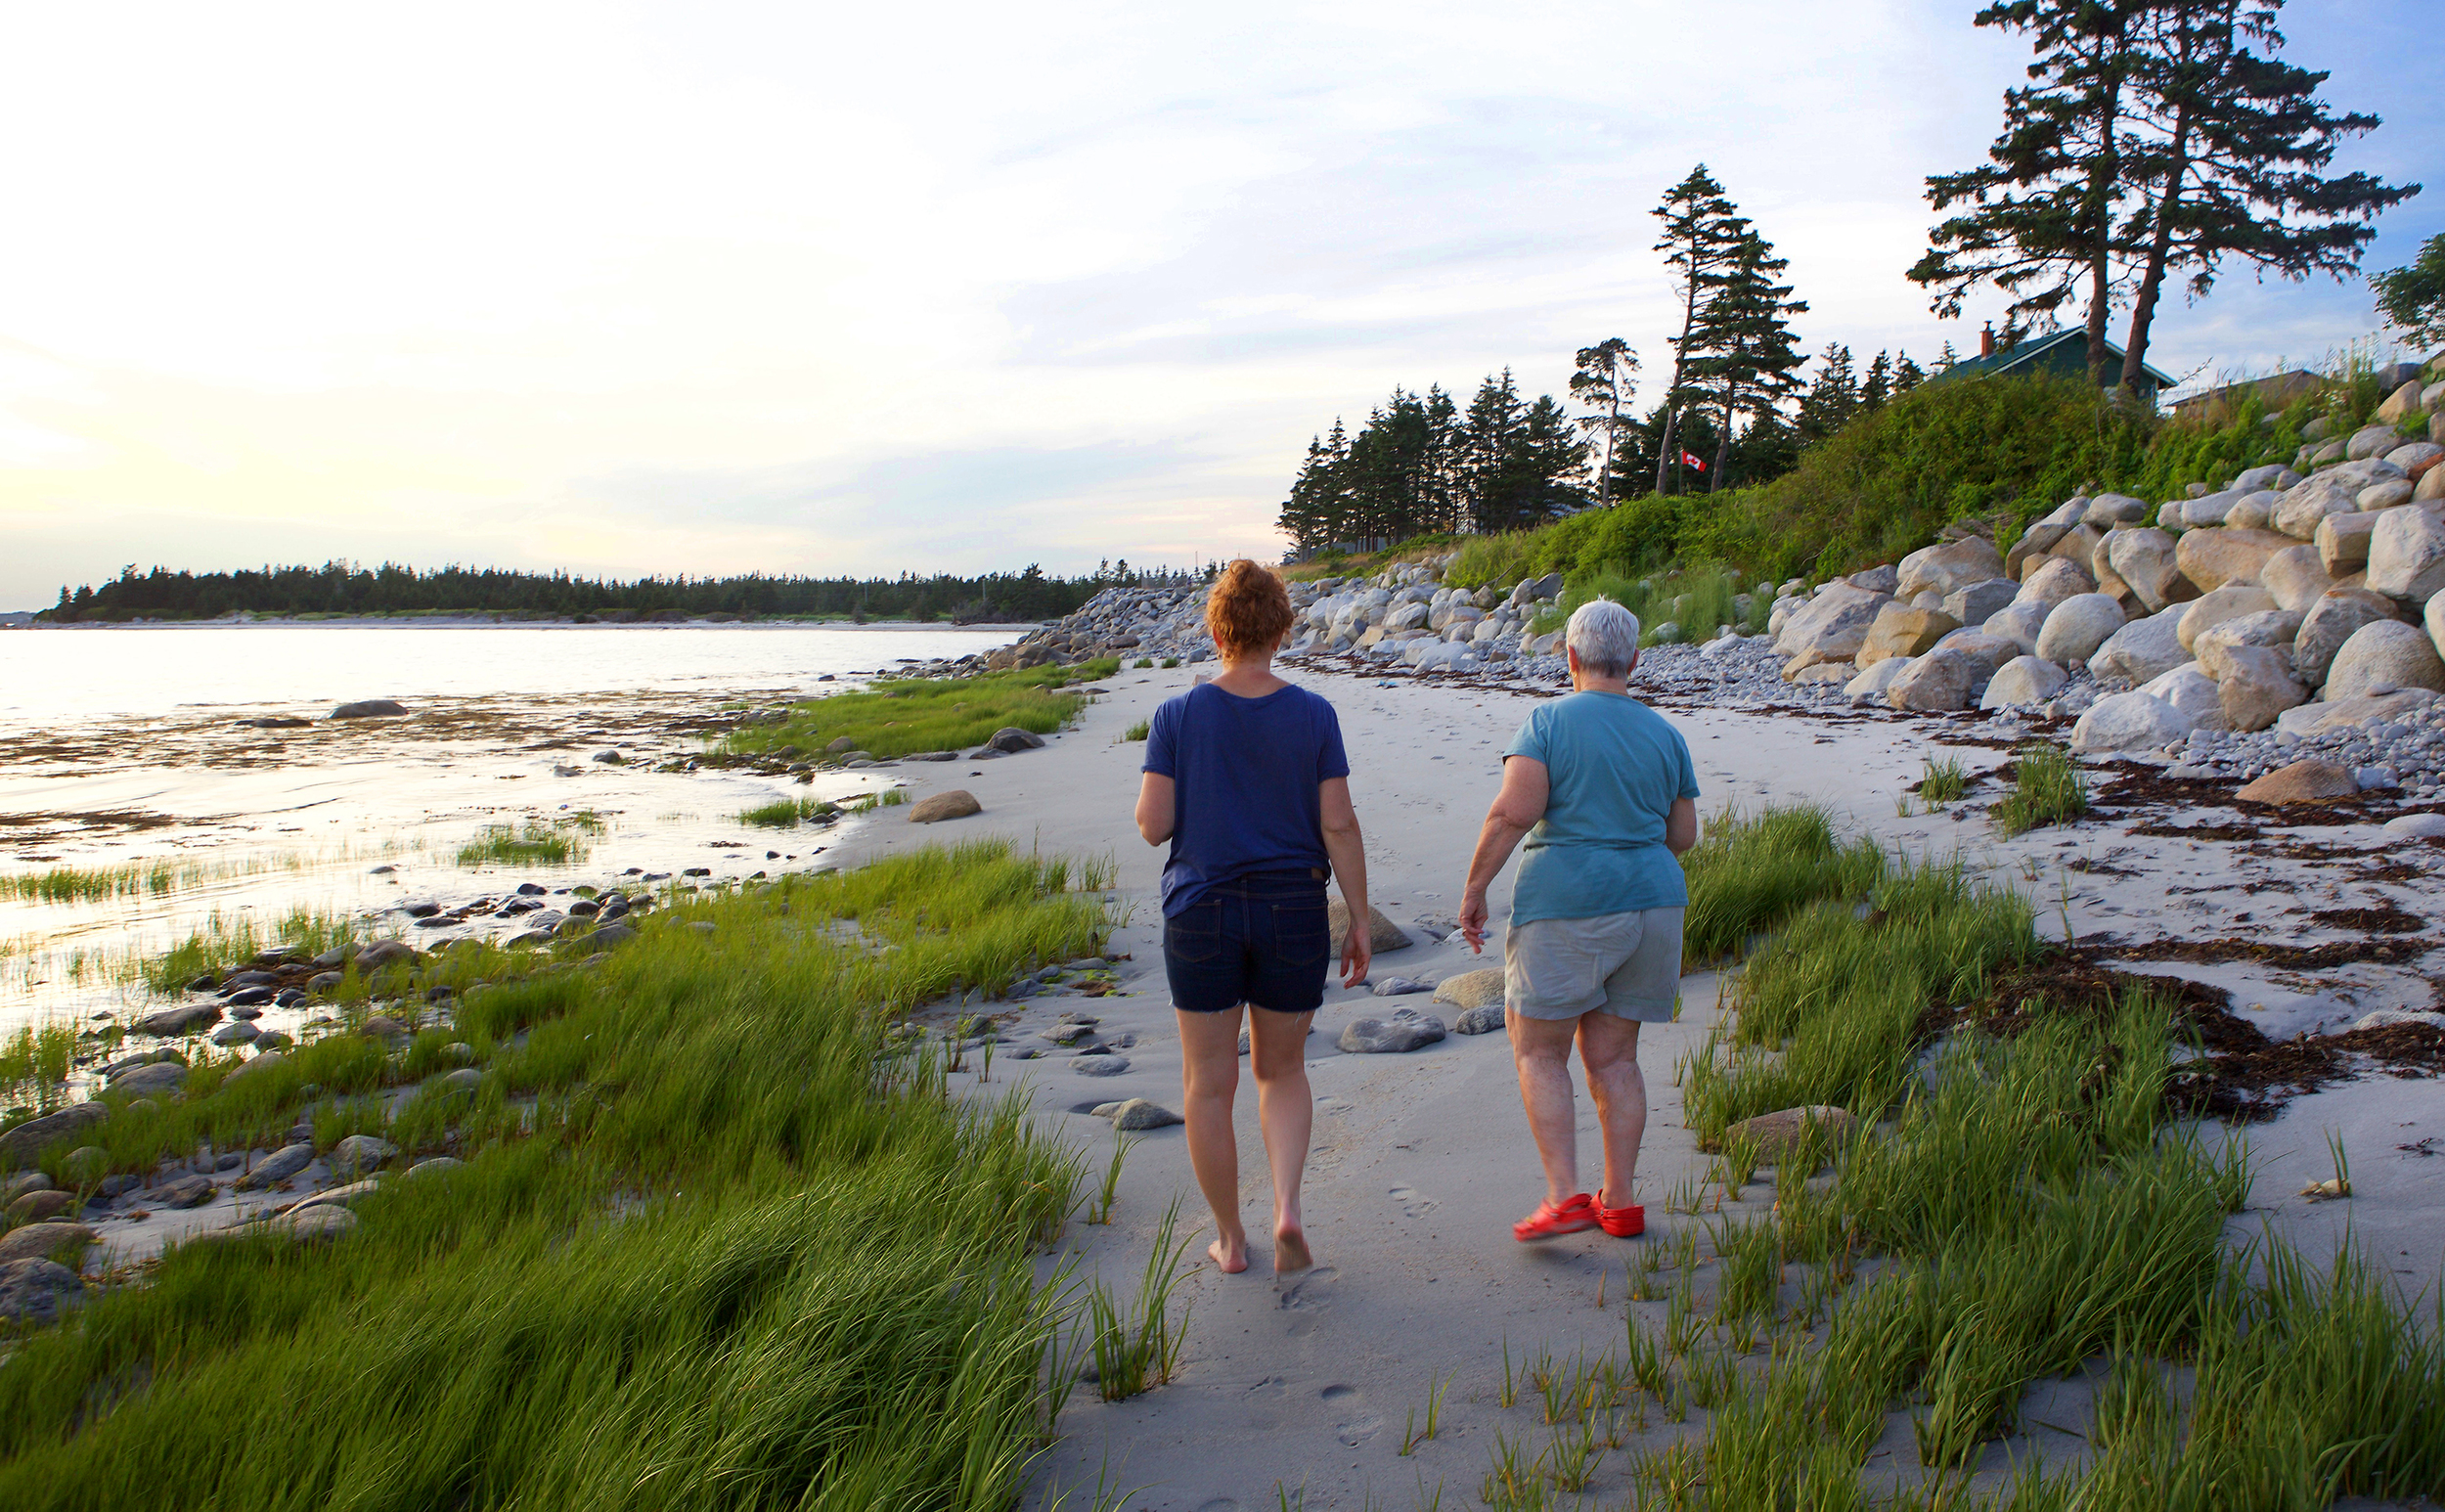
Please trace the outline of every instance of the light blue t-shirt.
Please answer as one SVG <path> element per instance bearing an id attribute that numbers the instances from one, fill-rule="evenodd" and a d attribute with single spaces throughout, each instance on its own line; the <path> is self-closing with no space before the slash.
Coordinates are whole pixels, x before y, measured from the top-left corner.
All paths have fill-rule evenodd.
<path id="1" fill-rule="evenodd" d="M 1544 816 L 1526 838 L 1512 904 L 1512 925 L 1549 918 L 1574 918 L 1688 905 L 1683 869 L 1665 842 L 1667 817 L 1675 801 L 1700 795 L 1686 741 L 1665 719 L 1626 694 L 1587 690 L 1545 702 L 1534 709 L 1503 753 L 1536 759 L 1549 770 L 1550 793 Z"/>

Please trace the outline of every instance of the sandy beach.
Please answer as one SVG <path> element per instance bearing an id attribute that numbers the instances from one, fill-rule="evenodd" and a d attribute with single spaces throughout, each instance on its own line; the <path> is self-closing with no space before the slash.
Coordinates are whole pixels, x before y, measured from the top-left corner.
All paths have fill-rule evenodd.
<path id="1" fill-rule="evenodd" d="M 1541 1187 L 1503 1035 L 1454 1036 L 1407 1054 L 1344 1055 L 1337 1037 L 1351 1019 L 1411 1005 L 1452 1021 L 1451 1006 L 1341 989 L 1335 981 L 1317 1017 L 1309 1065 L 1319 1111 L 1305 1198 L 1315 1269 L 1273 1277 L 1250 1081 L 1239 1098 L 1244 1200 L 1256 1250 L 1249 1273 L 1225 1277 L 1201 1264 L 1180 1286 L 1189 1312 L 1182 1370 L 1172 1384 L 1114 1404 L 1078 1391 L 1035 1478 L 1035 1505 L 1082 1505 L 1122 1487 L 1130 1509 L 1424 1505 L 1473 1499 L 1497 1442 L 1537 1429 L 1534 1411 L 1500 1404 L 1507 1362 L 1599 1355 L 1623 1342 L 1625 1310 L 1655 1325 L 1666 1304 L 1623 1300 L 1629 1244 L 1592 1232 L 1533 1247 L 1514 1242 L 1507 1225 L 1534 1205 Z M 2124 968 L 2228 988 L 2234 1010 L 2274 1038 L 2343 1028 L 2376 1009 L 2434 1009 L 2434 966 L 2417 956 L 2321 966 L 2174 959 L 2144 942 L 2236 940 L 2350 949 L 2370 932 L 2322 924 L 2307 915 L 2343 909 L 2406 911 L 2433 926 L 2445 848 L 2333 812 L 2290 826 L 2151 792 L 2152 768 L 2094 771 L 2100 805 L 2084 822 L 2000 839 L 1981 812 L 1992 782 L 1934 812 L 1911 795 L 1929 755 L 1951 754 L 1977 775 L 2010 758 L 1969 719 L 1725 711 L 1658 702 L 1689 741 L 1705 790 L 1701 812 L 1807 801 L 1906 856 L 1951 857 L 2026 896 L 2042 936 L 2106 947 Z M 1100 1173 L 1116 1134 L 1089 1109 L 1131 1096 L 1178 1107 L 1179 1055 L 1160 960 L 1159 853 L 1138 841 L 1130 817 L 1142 748 L 1124 734 L 1196 673 L 1125 668 L 1075 729 L 1021 760 L 900 770 L 918 794 L 964 787 L 984 812 L 956 823 L 914 826 L 891 809 L 845 843 L 844 863 L 991 831 L 1050 850 L 1110 854 L 1121 863 L 1120 990 L 1093 1002 L 1063 996 L 995 1007 L 1006 1047 L 1041 1045 L 1044 1059 L 995 1061 L 990 1086 L 960 1076 L 972 1096 L 1003 1097 L 1021 1083 Z M 1498 782 L 1499 752 L 1534 696 L 1452 680 L 1365 677 L 1316 665 L 1282 669 L 1337 705 L 1351 753 L 1374 903 L 1416 942 L 1376 957 L 1373 975 L 1439 979 L 1489 964 L 1448 935 L 1479 821 Z M 2205 1139 L 2246 1141 L 2254 1178 L 2248 1205 L 2227 1224 L 2236 1247 L 2268 1232 L 2326 1262 L 2348 1237 L 2414 1296 L 2434 1299 L 2445 1211 L 2445 1082 L 2368 1068 L 2246 1126 L 2204 1125 Z M 1675 1074 L 1721 1012 L 1717 973 L 1685 977 L 1681 1019 L 1642 1038 L 1651 1115 L 1637 1181 L 1653 1244 L 1669 1246 L 1717 1216 L 1666 1212 L 1672 1194 L 1700 1186 L 1711 1163 L 1684 1130 Z M 1183 1231 L 1203 1219 L 1178 1127 L 1134 1136 L 1109 1227 L 1073 1223 L 1063 1244 L 1123 1290 L 1133 1289 L 1166 1204 L 1180 1197 Z M 2093 1380 L 2042 1381 L 2023 1404 L 2023 1434 L 1986 1446 L 1971 1484 L 1990 1489 L 2033 1451 L 2055 1470 L 2080 1462 Z M 1092 1012 L 1128 1069 L 1092 1078 L 1038 1034 L 1064 1010 Z M 1862 1477 L 1870 1488 L 1919 1484 L 1909 1412 L 1895 1408 Z M 2350 1152 L 2353 1199 L 2316 1204 L 2293 1194 L 2330 1172 L 2329 1133 Z M 1441 1390 L 1440 1434 L 1402 1453 L 1409 1425 Z M 1722 1215 L 1763 1214 L 1773 1188 L 1758 1182 Z M 1580 1097 L 1583 1170 L 1595 1153 L 1592 1109 Z M 2224 824 L 2232 839 L 2135 833 Z M 1491 898 L 1497 921 L 1508 908 L 1508 870 Z"/>

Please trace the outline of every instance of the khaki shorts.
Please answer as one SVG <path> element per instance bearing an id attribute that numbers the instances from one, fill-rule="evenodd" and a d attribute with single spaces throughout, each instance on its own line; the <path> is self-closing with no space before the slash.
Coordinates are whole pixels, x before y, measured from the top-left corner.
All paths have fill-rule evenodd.
<path id="1" fill-rule="evenodd" d="M 1506 1011 L 1536 1019 L 1569 1020 L 1599 1009 L 1641 1023 L 1665 1023 L 1673 1020 L 1680 976 L 1684 909 L 1664 908 L 1577 918 L 1542 919 L 1510 927 L 1503 946 Z"/>

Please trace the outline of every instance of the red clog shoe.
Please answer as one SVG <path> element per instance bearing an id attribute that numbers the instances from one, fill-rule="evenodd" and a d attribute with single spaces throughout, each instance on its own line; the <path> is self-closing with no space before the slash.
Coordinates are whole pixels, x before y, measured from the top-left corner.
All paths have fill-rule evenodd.
<path id="1" fill-rule="evenodd" d="M 1521 1242 L 1532 1242 L 1581 1231 L 1597 1225 L 1599 1221 L 1593 1195 L 1579 1192 L 1559 1205 L 1543 1202 L 1534 1214 L 1513 1225 L 1514 1237 Z"/>

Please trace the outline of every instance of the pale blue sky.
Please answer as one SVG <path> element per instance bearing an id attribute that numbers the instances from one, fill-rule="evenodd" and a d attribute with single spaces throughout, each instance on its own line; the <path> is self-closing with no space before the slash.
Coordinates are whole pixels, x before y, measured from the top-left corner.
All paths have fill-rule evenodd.
<path id="1" fill-rule="evenodd" d="M 378 16 L 327 6 L 17 8 L 0 26 L 0 607 L 36 606 L 127 561 L 206 567 L 343 556 L 636 572 L 963 570 L 1278 553 L 1270 522 L 1309 435 L 1340 413 L 1356 422 L 1396 383 L 1464 388 L 1508 364 L 1531 392 L 1561 390 L 1573 348 L 1619 334 L 1660 368 L 1672 305 L 1647 210 L 1702 158 L 1792 262 L 1805 345 L 1974 347 L 1979 317 L 1940 327 L 1901 272 L 1924 246 L 1923 176 L 1977 160 L 2026 48 L 1968 23 L 1973 4 L 1884 4 L 1194 6 L 434 5 Z M 2395 179 L 2436 177 L 2445 142 L 2427 5 L 2298 1 L 2284 14 L 2295 61 L 2334 70 L 2330 99 L 2387 118 L 2346 160 Z M 2377 327 L 2365 286 L 2256 284 L 2237 268 L 2207 304 L 2164 310 L 2152 358 L 2173 374 L 2308 362 Z M 2445 224 L 2445 182 L 2385 218 L 2371 266 L 2395 266 Z"/>

